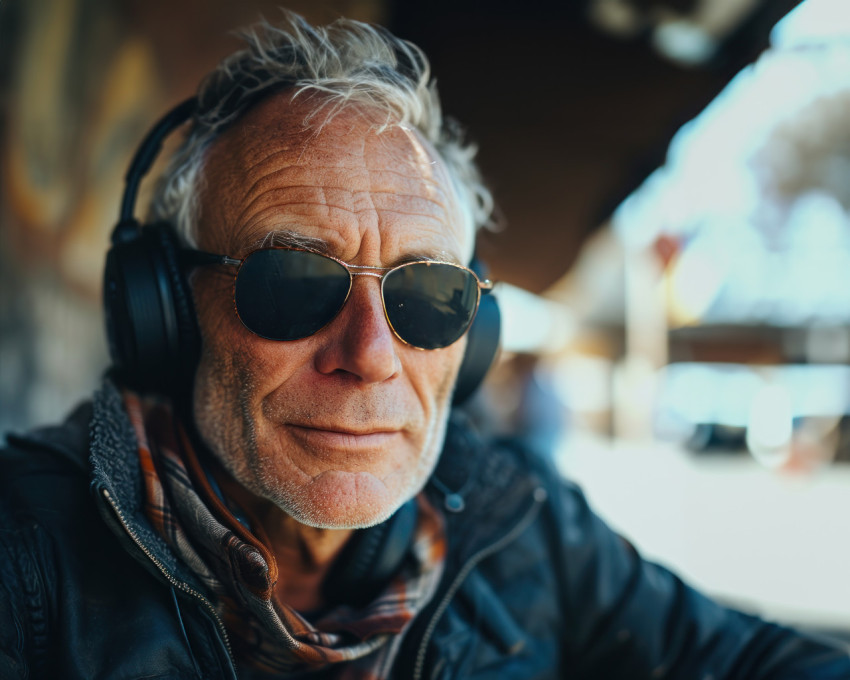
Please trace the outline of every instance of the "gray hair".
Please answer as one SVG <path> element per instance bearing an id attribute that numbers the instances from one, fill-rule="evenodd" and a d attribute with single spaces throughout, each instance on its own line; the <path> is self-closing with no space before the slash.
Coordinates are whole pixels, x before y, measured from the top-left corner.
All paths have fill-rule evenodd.
<path id="1" fill-rule="evenodd" d="M 205 154 L 214 140 L 256 101 L 282 90 L 292 90 L 294 97 L 317 93 L 317 107 L 303 123 L 307 126 L 321 112 L 320 127 L 346 104 L 364 105 L 384 119 L 378 131 L 397 125 L 415 128 L 435 149 L 445 163 L 470 233 L 491 225 L 493 202 L 474 161 L 476 148 L 464 141 L 461 130 L 453 120 L 443 116 L 427 58 L 417 46 L 396 37 L 383 28 L 341 18 L 326 27 L 313 27 L 298 15 L 285 10 L 281 27 L 263 21 L 240 34 L 248 46 L 224 60 L 201 84 L 198 95 L 198 109 L 185 141 L 172 157 L 155 190 L 148 218 L 172 222 L 185 244 L 197 245 L 198 204 Z"/>

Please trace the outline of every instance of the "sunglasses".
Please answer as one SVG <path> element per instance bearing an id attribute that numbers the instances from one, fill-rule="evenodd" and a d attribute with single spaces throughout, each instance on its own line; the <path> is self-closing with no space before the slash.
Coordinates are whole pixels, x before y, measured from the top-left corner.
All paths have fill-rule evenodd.
<path id="1" fill-rule="evenodd" d="M 271 247 L 255 250 L 242 259 L 187 249 L 182 255 L 192 266 L 217 264 L 235 267 L 234 298 L 237 315 L 247 329 L 260 337 L 280 341 L 298 340 L 313 335 L 329 324 L 344 307 L 356 276 L 371 276 L 380 280 L 384 312 L 391 330 L 404 343 L 423 350 L 448 347 L 462 337 L 474 320 L 482 293 L 489 293 L 493 286 L 492 281 L 480 279 L 471 269 L 451 262 L 431 261 L 415 261 L 388 268 L 351 265 L 333 257 L 308 250 L 289 247 Z"/>

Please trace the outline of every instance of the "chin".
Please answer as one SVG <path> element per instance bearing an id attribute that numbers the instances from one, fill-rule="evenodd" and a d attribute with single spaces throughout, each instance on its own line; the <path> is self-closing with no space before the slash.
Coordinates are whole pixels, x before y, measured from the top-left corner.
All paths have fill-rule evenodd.
<path id="1" fill-rule="evenodd" d="M 357 529 L 370 527 L 387 520 L 398 508 L 417 494 L 425 484 L 427 476 L 420 479 L 395 480 L 395 484 L 387 484 L 368 473 L 327 472 L 318 476 L 305 485 L 272 499 L 278 507 L 302 524 L 321 529 Z"/>
<path id="2" fill-rule="evenodd" d="M 384 507 L 379 510 L 371 508 L 353 513 L 341 513 L 333 511 L 327 512 L 313 508 L 307 508 L 305 512 L 300 508 L 282 508 L 299 523 L 318 529 L 338 530 L 365 529 L 379 524 L 390 518 L 404 502 L 390 506 Z"/>
<path id="3" fill-rule="evenodd" d="M 351 473 L 329 472 L 316 477 L 305 490 L 306 502 L 299 510 L 307 510 L 300 513 L 304 518 L 295 516 L 299 521 L 320 528 L 353 529 L 373 526 L 386 520 L 404 503 L 417 493 L 425 483 L 412 484 L 410 479 L 406 483 L 389 485 L 367 473 Z"/>

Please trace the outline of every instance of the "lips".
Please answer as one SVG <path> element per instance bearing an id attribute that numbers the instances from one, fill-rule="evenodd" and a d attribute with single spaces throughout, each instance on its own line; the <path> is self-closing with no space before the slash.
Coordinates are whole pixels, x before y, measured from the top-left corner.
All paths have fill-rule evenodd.
<path id="1" fill-rule="evenodd" d="M 289 427 L 295 427 L 301 429 L 322 431 L 323 432 L 330 432 L 344 435 L 359 436 L 365 436 L 375 434 L 382 434 L 399 432 L 402 428 L 387 426 L 381 426 L 357 428 L 345 427 L 330 425 L 324 425 L 313 423 L 308 424 L 288 423 Z"/>
<path id="2" fill-rule="evenodd" d="M 336 449 L 352 451 L 357 449 L 372 450 L 385 447 L 397 441 L 402 435 L 402 430 L 398 429 L 382 427 L 350 429 L 336 427 L 332 425 L 324 426 L 291 424 L 286 425 L 294 438 L 309 448 Z"/>

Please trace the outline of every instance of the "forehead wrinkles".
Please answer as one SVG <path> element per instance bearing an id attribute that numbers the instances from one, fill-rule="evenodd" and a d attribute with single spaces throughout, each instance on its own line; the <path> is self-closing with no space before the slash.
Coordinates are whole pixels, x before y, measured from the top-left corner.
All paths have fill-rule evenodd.
<path id="1" fill-rule="evenodd" d="M 367 134 L 364 138 L 364 157 L 371 176 L 373 185 L 379 193 L 386 186 L 399 193 L 415 195 L 429 200 L 441 208 L 447 220 L 452 217 L 453 204 L 456 200 L 451 183 L 445 170 L 444 164 L 439 161 L 434 150 L 415 132 L 403 126 L 399 125 L 380 134 Z"/>
<path id="2" fill-rule="evenodd" d="M 289 111 L 265 124 L 244 123 L 226 131 L 211 149 L 208 158 L 209 179 L 205 204 L 214 206 L 216 215 L 209 216 L 226 243 L 236 245 L 244 232 L 270 226 L 269 221 L 279 220 L 282 225 L 306 218 L 316 227 L 328 219 L 333 227 L 354 228 L 358 231 L 411 218 L 422 223 L 425 232 L 453 232 L 461 222 L 453 187 L 442 164 L 417 133 L 398 127 L 376 134 L 362 116 L 350 120 L 341 114 L 317 132 L 294 124 Z"/>
<path id="3" fill-rule="evenodd" d="M 359 223 L 361 227 L 377 226 L 387 220 L 388 225 L 397 219 L 412 218 L 425 226 L 445 231 L 450 212 L 443 200 L 445 194 L 439 186 L 433 191 L 423 192 L 421 179 L 384 172 L 370 173 L 359 181 L 353 180 L 351 173 L 344 169 L 323 167 L 300 168 L 291 167 L 276 171 L 257 179 L 245 194 L 241 207 L 233 222 L 240 231 L 249 231 L 277 215 L 283 219 L 300 217 L 321 220 L 326 219 L 341 226 L 352 227 Z M 316 173 L 322 174 L 322 182 L 313 180 Z M 281 206 L 285 206 L 285 213 L 280 213 Z"/>
<path id="4" fill-rule="evenodd" d="M 364 153 L 368 159 L 371 153 L 380 159 L 380 153 L 384 152 L 389 161 L 377 160 L 370 169 L 375 186 L 396 186 L 401 191 L 416 195 L 410 207 L 414 215 L 429 202 L 437 208 L 438 222 L 432 225 L 443 237 L 455 236 L 463 258 L 471 254 L 472 244 L 459 198 L 445 163 L 435 150 L 419 132 L 401 123 L 379 134 L 372 134 L 365 137 L 366 149 Z"/>

